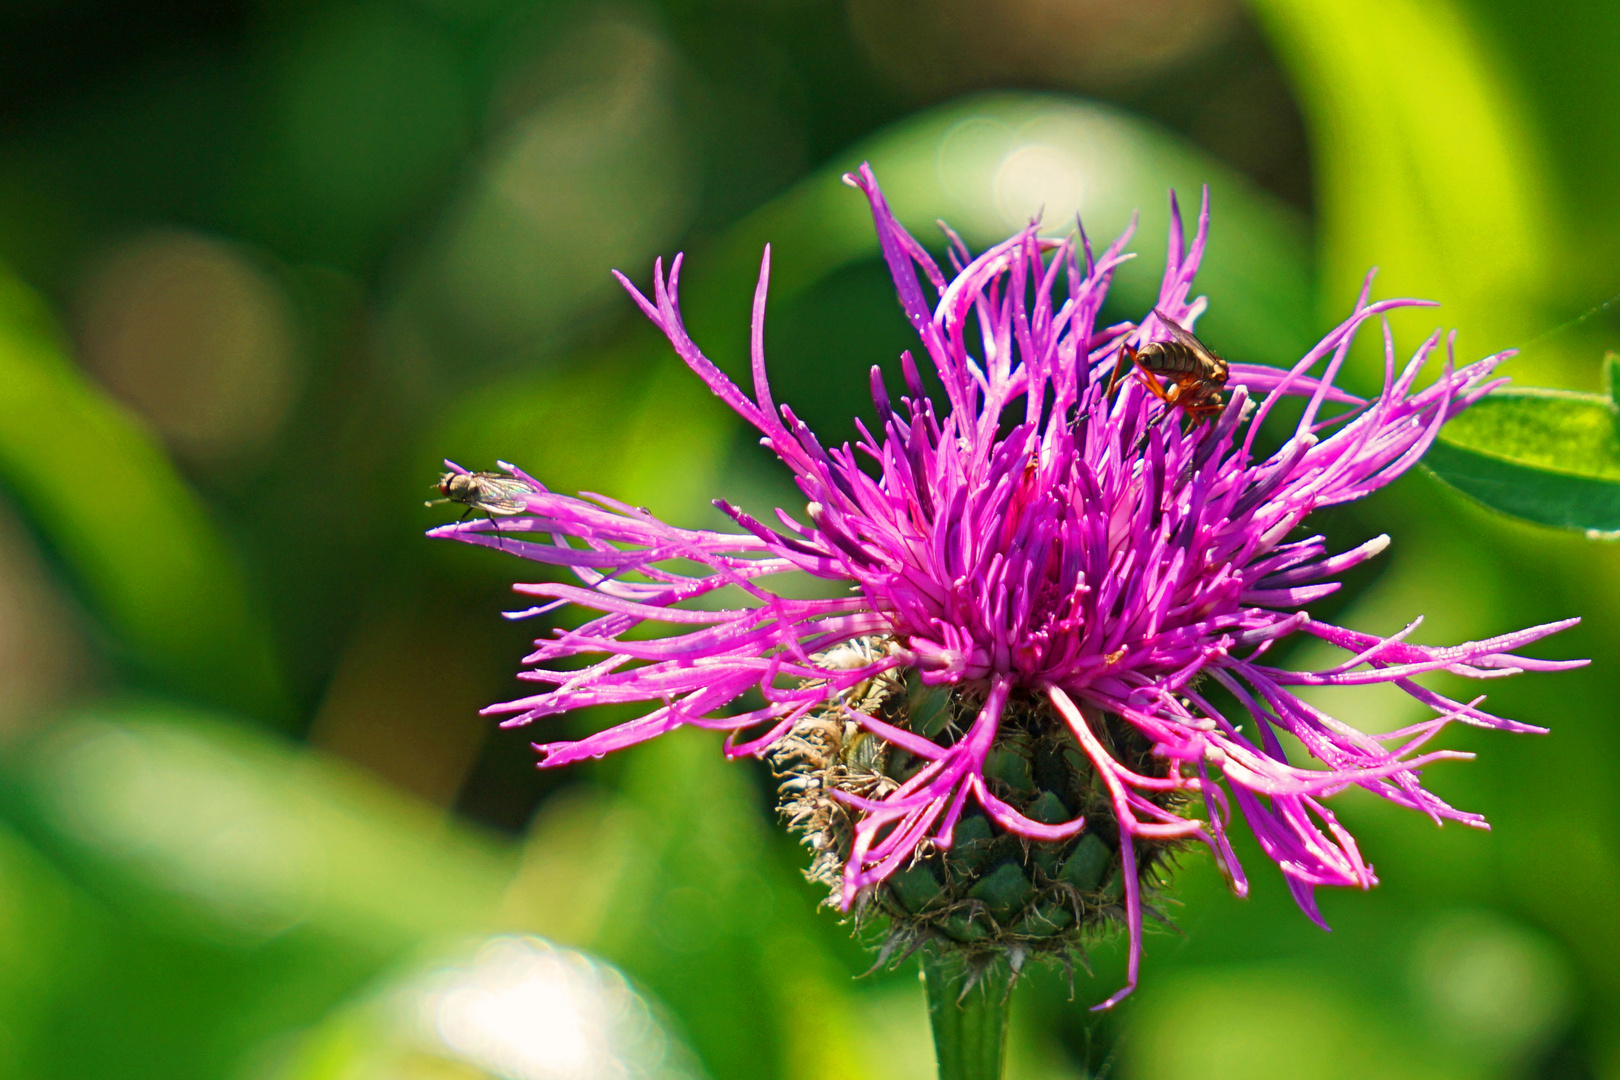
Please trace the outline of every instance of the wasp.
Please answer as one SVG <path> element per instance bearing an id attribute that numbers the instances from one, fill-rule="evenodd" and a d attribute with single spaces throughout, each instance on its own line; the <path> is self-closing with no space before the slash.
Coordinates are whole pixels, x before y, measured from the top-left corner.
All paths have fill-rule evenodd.
<path id="1" fill-rule="evenodd" d="M 487 472 L 444 472 L 435 486 L 442 498 L 428 500 L 424 505 L 431 506 L 446 502 L 460 504 L 466 507 L 462 521 L 475 512 L 482 512 L 493 522 L 493 515 L 511 515 L 521 513 L 527 509 L 526 497 L 536 492 L 529 483 L 516 477 Z"/>
<path id="2" fill-rule="evenodd" d="M 1225 405 L 1219 393 L 1224 389 L 1229 373 L 1228 364 L 1192 334 L 1155 308 L 1154 313 L 1171 334 L 1171 340 L 1150 342 L 1138 348 L 1128 343 L 1123 346 L 1121 356 L 1107 390 L 1110 395 L 1131 364 L 1139 371 L 1148 390 L 1169 406 L 1178 406 L 1196 420 L 1218 415 Z"/>

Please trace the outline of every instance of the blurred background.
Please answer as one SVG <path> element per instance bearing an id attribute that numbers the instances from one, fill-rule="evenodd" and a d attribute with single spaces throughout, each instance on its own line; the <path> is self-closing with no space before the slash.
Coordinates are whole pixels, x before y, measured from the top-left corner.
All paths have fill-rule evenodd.
<path id="1" fill-rule="evenodd" d="M 1610 312 L 1542 337 L 1620 290 L 1620 12 L 1596 0 L 1526 6 L 1506 0 L 707 0 L 581 4 L 524 0 L 7 0 L 0 16 L 0 1077 L 279 1080 L 482 1077 L 925 1078 L 933 1072 L 915 971 L 876 972 L 797 871 L 803 859 L 773 823 L 764 767 L 723 762 L 716 737 L 677 737 L 557 774 L 536 772 L 529 742 L 610 722 L 578 714 L 539 732 L 498 730 L 475 710 L 516 693 L 518 658 L 546 626 L 500 619 L 535 566 L 421 536 L 453 513 L 422 507 L 445 456 L 477 470 L 513 460 L 561 490 L 597 490 L 687 524 L 707 522 L 715 494 L 754 508 L 798 501 L 766 456 L 647 328 L 607 271 L 647 283 L 653 257 L 685 249 L 688 326 L 723 367 L 738 364 L 761 244 L 775 242 L 769 347 L 776 390 L 830 440 L 848 437 L 871 363 L 890 364 L 909 340 L 845 169 L 870 159 L 900 216 L 929 244 L 942 217 L 980 248 L 1041 212 L 1060 231 L 1080 212 L 1093 239 L 1113 237 L 1139 207 L 1143 225 L 1106 317 L 1139 317 L 1162 265 L 1169 188 L 1214 201 L 1201 336 L 1230 359 L 1286 365 L 1349 310 L 1366 269 L 1381 265 L 1376 292 L 1443 301 L 1395 324 L 1404 351 L 1443 322 L 1466 358 L 1529 343 L 1505 369 L 1523 384 L 1591 389 L 1620 325 Z M 1390 531 L 1393 549 L 1315 613 L 1383 633 L 1425 613 L 1420 639 L 1446 643 L 1582 613 L 1543 654 L 1594 658 L 1586 671 L 1492 684 L 1495 711 L 1554 729 L 1544 738 L 1456 729 L 1447 744 L 1481 754 L 1426 778 L 1445 798 L 1491 817 L 1494 833 L 1444 828 L 1348 793 L 1337 804 L 1386 884 L 1321 898 L 1334 933 L 1314 929 L 1251 843 L 1252 898 L 1233 900 L 1201 854 L 1184 860 L 1175 929 L 1150 933 L 1141 991 L 1110 1017 L 1086 1013 L 1122 979 L 1120 950 L 1101 943 L 1074 982 L 1039 973 L 1018 991 L 1011 1076 L 1018 1078 L 1606 1078 L 1620 1078 L 1620 829 L 1615 783 L 1620 556 L 1610 543 L 1496 519 L 1416 473 L 1371 501 L 1324 515 L 1319 526 L 1342 545 Z M 1385 731 L 1410 721 L 1409 701 L 1359 689 L 1318 699 L 1343 720 Z M 1364 355 L 1348 381 L 1372 386 L 1378 367 Z"/>

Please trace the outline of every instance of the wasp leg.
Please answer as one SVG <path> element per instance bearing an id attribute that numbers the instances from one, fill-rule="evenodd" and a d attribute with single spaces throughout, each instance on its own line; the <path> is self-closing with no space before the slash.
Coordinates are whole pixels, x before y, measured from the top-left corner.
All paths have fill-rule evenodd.
<path id="1" fill-rule="evenodd" d="M 1161 384 L 1157 376 L 1142 363 L 1138 356 L 1133 358 L 1147 388 L 1153 395 L 1168 404 L 1174 404 L 1174 393 L 1179 390 L 1179 384 L 1173 384 L 1170 392 Z"/>
<path id="2" fill-rule="evenodd" d="M 1123 375 L 1134 365 L 1139 365 L 1138 352 L 1133 346 L 1127 344 L 1122 347 L 1120 356 L 1105 392 L 1105 397 L 1111 396 Z"/>

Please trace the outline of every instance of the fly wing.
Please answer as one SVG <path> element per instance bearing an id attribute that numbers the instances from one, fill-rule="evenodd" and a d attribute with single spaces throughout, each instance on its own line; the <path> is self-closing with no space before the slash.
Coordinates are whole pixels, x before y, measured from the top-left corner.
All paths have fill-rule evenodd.
<path id="1" fill-rule="evenodd" d="M 1198 357 L 1212 361 L 1218 360 L 1214 353 L 1194 335 L 1155 307 L 1154 313 L 1164 325 L 1175 341 L 1191 351 Z"/>
<path id="2" fill-rule="evenodd" d="M 526 497 L 534 493 L 533 487 L 520 479 L 490 474 L 479 474 L 477 505 L 489 513 L 516 514 L 524 512 L 527 508 Z"/>

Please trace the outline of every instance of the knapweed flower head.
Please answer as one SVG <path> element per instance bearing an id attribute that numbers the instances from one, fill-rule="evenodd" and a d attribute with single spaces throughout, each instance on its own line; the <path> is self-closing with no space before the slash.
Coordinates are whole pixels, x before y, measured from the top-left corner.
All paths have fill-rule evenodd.
<path id="1" fill-rule="evenodd" d="M 728 731 L 727 754 L 769 756 L 786 776 L 787 811 L 805 831 L 845 910 L 873 901 L 910 935 L 1021 957 L 1114 919 L 1126 923 L 1131 949 L 1126 994 L 1136 981 L 1144 907 L 1157 881 L 1148 869 L 1180 845 L 1204 843 L 1240 895 L 1248 885 L 1227 833 L 1241 816 L 1311 919 L 1317 885 L 1372 887 L 1375 872 L 1323 799 L 1352 785 L 1436 819 L 1485 824 L 1422 788 L 1423 766 L 1462 754 L 1430 746 L 1451 721 L 1511 731 L 1540 731 L 1430 690 L 1414 679 L 1437 670 L 1479 678 L 1572 666 L 1513 654 L 1574 619 L 1446 648 L 1411 643 L 1409 628 L 1387 639 L 1316 621 L 1307 606 L 1338 588 L 1332 579 L 1384 549 L 1386 536 L 1337 554 L 1299 528 L 1313 510 L 1362 498 L 1415 465 L 1447 419 L 1490 390 L 1494 357 L 1456 368 L 1447 352 L 1439 378 L 1419 389 L 1419 371 L 1441 346 L 1437 331 L 1400 370 L 1387 323 L 1383 392 L 1365 401 L 1332 386 L 1361 325 L 1408 301 L 1359 299 L 1352 314 L 1289 370 L 1230 364 L 1224 406 L 1190 415 L 1135 372 L 1115 381 L 1121 358 L 1194 326 L 1205 300 L 1188 298 L 1208 235 L 1208 196 L 1189 247 L 1173 199 L 1169 254 L 1157 301 L 1137 324 L 1095 325 L 1130 232 L 1096 256 L 1083 236 L 1054 241 L 1031 226 L 975 257 L 952 235 L 948 275 L 892 215 L 869 168 L 845 178 L 867 196 L 886 263 L 934 386 L 910 353 L 902 355 L 903 394 L 871 370 L 875 425 L 857 421 L 858 444 L 827 447 L 770 391 L 762 345 L 770 250 L 754 296 L 751 395 L 742 390 L 686 335 L 677 301 L 681 260 L 656 268 L 651 298 L 620 279 L 694 373 L 747 422 L 791 472 L 809 505 L 769 523 L 717 501 L 739 531 L 684 530 L 603 495 L 567 496 L 512 468 L 530 490 L 518 515 L 446 526 L 433 532 L 571 569 L 580 582 L 519 584 L 535 616 L 572 602 L 599 614 L 538 643 L 523 676 L 547 689 L 488 709 L 515 726 L 591 705 L 643 703 L 645 714 L 580 740 L 537 744 L 547 767 L 603 755 L 686 725 Z M 1300 699 L 1298 687 L 1394 683 L 1434 714 L 1396 732 L 1361 733 Z M 1282 640 L 1304 634 L 1342 649 L 1342 663 L 1302 673 L 1267 662 Z M 1304 402 L 1290 438 L 1271 453 L 1256 450 L 1263 419 L 1289 394 Z M 827 598 L 789 598 L 767 587 L 771 576 L 799 572 L 850 586 Z M 721 589 L 742 600 L 717 607 Z"/>

